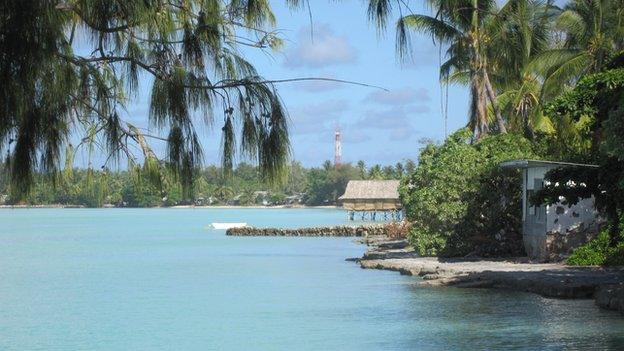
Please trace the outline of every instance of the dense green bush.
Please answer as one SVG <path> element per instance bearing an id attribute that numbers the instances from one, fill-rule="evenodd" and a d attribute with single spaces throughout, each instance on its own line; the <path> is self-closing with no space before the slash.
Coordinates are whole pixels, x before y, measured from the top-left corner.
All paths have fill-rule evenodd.
<path id="1" fill-rule="evenodd" d="M 521 230 L 521 179 L 520 172 L 516 170 L 502 169 L 499 166 L 502 161 L 513 159 L 536 158 L 534 148 L 530 141 L 518 135 L 506 134 L 488 136 L 472 144 L 471 133 L 467 130 L 460 130 L 449 137 L 445 143 L 439 146 L 429 145 L 422 151 L 417 169 L 401 186 L 401 196 L 408 218 L 413 224 L 409 239 L 421 255 L 459 256 L 474 252 L 483 255 L 500 255 L 519 254 L 521 249 L 521 241 L 519 237 Z"/>
<path id="2" fill-rule="evenodd" d="M 587 265 L 598 266 L 606 265 L 611 266 L 620 265 L 624 265 L 624 242 L 620 242 L 616 247 L 610 246 L 610 238 L 608 229 L 605 229 L 600 232 L 598 236 L 589 242 L 575 249 L 571 256 L 567 260 L 568 265 L 589 266 Z"/>
<path id="3" fill-rule="evenodd" d="M 577 265 L 581 266 L 590 265 L 603 265 L 606 260 L 606 255 L 609 244 L 609 238 L 607 230 L 601 231 L 597 237 L 585 244 L 575 249 L 571 256 L 567 259 L 567 263 L 571 265 Z"/>
<path id="4" fill-rule="evenodd" d="M 605 262 L 605 265 L 610 266 L 624 266 L 624 242 L 620 242 L 615 248 L 610 248 L 607 255 Z"/>

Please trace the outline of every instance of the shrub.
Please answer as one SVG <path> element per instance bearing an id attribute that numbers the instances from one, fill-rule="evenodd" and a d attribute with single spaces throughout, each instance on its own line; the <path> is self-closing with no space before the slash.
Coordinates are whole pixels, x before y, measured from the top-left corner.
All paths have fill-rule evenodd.
<path id="1" fill-rule="evenodd" d="M 589 242 L 575 249 L 571 256 L 567 260 L 567 264 L 579 266 L 600 266 L 604 265 L 609 266 L 615 266 L 624 265 L 624 242 L 620 242 L 617 246 L 613 247 L 609 246 L 610 240 L 608 229 L 603 229 L 598 235 L 598 236 Z"/>
<path id="2" fill-rule="evenodd" d="M 606 260 L 606 254 L 609 244 L 609 238 L 607 230 L 602 230 L 597 237 L 585 244 L 576 248 L 572 254 L 567 260 L 567 264 L 572 265 L 584 266 L 587 265 L 603 265 Z"/>
<path id="3" fill-rule="evenodd" d="M 536 157 L 531 142 L 521 136 L 509 134 L 488 136 L 473 144 L 470 131 L 463 129 L 450 136 L 442 146 L 429 145 L 421 152 L 419 165 L 414 173 L 403 182 L 400 191 L 407 217 L 413 224 L 408 238 L 421 255 L 461 256 L 473 252 L 477 249 L 491 247 L 478 254 L 502 255 L 516 254 L 522 245 L 518 239 L 521 229 L 521 177 L 518 171 L 500 169 L 499 164 L 504 160 Z M 504 250 L 500 251 L 501 246 L 496 242 L 506 241 L 518 243 L 508 245 Z"/>
<path id="4" fill-rule="evenodd" d="M 610 248 L 606 257 L 605 263 L 603 263 L 607 266 L 624 266 L 624 243 L 620 243 L 619 245 L 614 248 Z"/>

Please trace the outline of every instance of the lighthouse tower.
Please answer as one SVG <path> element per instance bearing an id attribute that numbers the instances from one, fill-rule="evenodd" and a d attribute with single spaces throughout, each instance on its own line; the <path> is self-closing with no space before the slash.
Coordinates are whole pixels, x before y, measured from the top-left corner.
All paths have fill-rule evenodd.
<path id="1" fill-rule="evenodd" d="M 342 149 L 341 142 L 341 134 L 339 129 L 336 129 L 335 134 L 335 152 L 334 163 L 336 167 L 340 166 L 341 164 Z"/>

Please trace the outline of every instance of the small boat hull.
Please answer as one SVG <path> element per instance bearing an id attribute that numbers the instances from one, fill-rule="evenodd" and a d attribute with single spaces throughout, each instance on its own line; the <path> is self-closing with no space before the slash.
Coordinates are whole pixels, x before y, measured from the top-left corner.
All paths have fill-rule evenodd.
<path id="1" fill-rule="evenodd" d="M 211 224 L 214 229 L 221 230 L 226 230 L 232 228 L 246 227 L 247 225 L 247 223 L 229 223 L 225 222 L 223 223 L 215 222 Z"/>

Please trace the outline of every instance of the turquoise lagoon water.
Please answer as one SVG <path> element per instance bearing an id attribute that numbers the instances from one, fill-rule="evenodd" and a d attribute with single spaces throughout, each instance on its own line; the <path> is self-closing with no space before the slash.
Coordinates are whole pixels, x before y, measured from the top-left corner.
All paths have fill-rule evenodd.
<path id="1" fill-rule="evenodd" d="M 591 300 L 561 300 L 547 299 L 531 294 L 484 290 L 418 287 L 416 278 L 383 271 L 363 270 L 345 258 L 359 255 L 366 249 L 347 238 L 257 238 L 225 237 L 224 232 L 205 229 L 213 221 L 244 221 L 253 225 L 290 227 L 346 223 L 346 214 L 338 210 L 282 209 L 21 209 L 0 211 L 0 350 L 454 350 L 489 350 L 504 349 L 527 350 L 624 350 L 624 319 L 615 313 L 598 310 Z"/>

